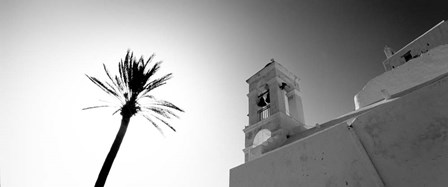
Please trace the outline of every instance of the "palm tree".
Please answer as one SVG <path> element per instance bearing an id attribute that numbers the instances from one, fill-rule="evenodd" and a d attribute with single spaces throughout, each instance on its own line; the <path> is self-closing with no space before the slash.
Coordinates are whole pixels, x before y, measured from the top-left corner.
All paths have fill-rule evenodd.
<path id="1" fill-rule="evenodd" d="M 176 130 L 165 120 L 174 117 L 178 117 L 173 111 L 183 112 L 183 110 L 168 101 L 160 100 L 151 95 L 151 91 L 165 84 L 172 76 L 171 72 L 159 78 L 153 78 L 154 74 L 159 70 L 161 62 L 157 62 L 151 67 L 148 65 L 152 62 L 154 55 L 150 56 L 146 62 L 142 57 L 137 61 L 128 49 L 125 59 L 120 61 L 118 66 L 119 76 L 112 77 L 104 64 L 103 65 L 106 74 L 109 79 L 105 82 L 101 82 L 97 78 L 86 75 L 90 80 L 105 92 L 118 100 L 119 104 L 118 108 L 113 114 L 120 112 L 122 118 L 120 127 L 115 139 L 103 165 L 96 182 L 94 186 L 104 186 L 111 167 L 117 154 L 127 129 L 129 123 L 132 116 L 139 114 L 145 118 L 157 129 L 162 133 L 162 130 L 156 121 L 160 122 L 174 131 Z M 82 110 L 105 107 L 114 107 L 110 105 L 100 105 L 86 108 Z"/>

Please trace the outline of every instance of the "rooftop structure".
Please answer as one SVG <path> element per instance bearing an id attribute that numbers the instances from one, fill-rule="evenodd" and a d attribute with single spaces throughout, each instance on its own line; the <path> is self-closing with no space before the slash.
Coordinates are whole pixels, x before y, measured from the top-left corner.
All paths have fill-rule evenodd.
<path id="1" fill-rule="evenodd" d="M 420 36 L 415 39 L 411 42 L 396 52 L 393 51 L 390 47 L 386 46 L 384 51 L 386 55 L 387 59 L 383 61 L 383 65 L 386 71 L 389 71 L 398 67 L 414 58 L 416 58 L 434 48 L 438 46 L 448 44 L 448 25 L 445 21 L 441 21 L 436 25 Z"/>
<path id="2" fill-rule="evenodd" d="M 386 72 L 370 80 L 354 98 L 355 105 L 355 109 L 361 108 L 391 97 L 398 94 L 402 93 L 409 88 L 414 86 L 423 84 L 438 77 L 443 75 L 445 73 L 444 69 L 448 64 L 440 59 L 446 57 L 441 46 L 446 46 L 448 43 L 448 23 L 443 21 L 442 21 L 419 37 L 395 53 L 383 62 Z"/>

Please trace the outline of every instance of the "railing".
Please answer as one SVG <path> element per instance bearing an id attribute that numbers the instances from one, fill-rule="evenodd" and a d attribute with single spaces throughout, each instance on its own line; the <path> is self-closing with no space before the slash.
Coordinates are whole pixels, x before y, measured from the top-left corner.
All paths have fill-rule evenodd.
<path id="1" fill-rule="evenodd" d="M 259 121 L 260 121 L 269 117 L 270 115 L 270 105 L 268 105 L 262 108 L 258 111 L 258 117 Z"/>

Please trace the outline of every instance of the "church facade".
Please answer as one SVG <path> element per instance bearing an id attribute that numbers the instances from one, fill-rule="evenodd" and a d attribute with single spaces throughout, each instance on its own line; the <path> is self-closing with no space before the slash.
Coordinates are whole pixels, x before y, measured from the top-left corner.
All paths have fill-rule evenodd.
<path id="1" fill-rule="evenodd" d="M 340 117 L 309 129 L 304 128 L 305 124 L 298 77 L 289 72 L 280 64 L 273 61 L 246 81 L 249 85 L 249 125 L 244 128 L 245 140 L 245 147 L 243 151 L 245 158 L 245 163 L 230 170 L 230 187 L 295 187 L 299 186 L 310 187 L 330 186 L 397 187 L 446 186 L 448 182 L 448 127 L 448 75 L 448 44 L 442 40 L 448 37 L 448 28 L 444 21 L 437 25 L 396 53 L 390 48 L 385 49 L 387 59 L 383 64 L 387 71 L 369 81 L 366 85 L 355 97 L 355 110 Z M 412 58 L 405 58 L 409 48 Z M 415 54 L 414 48 L 421 52 Z"/>

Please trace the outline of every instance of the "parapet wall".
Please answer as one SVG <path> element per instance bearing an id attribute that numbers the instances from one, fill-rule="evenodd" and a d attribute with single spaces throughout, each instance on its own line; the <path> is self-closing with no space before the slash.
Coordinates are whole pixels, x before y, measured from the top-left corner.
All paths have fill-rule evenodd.
<path id="1" fill-rule="evenodd" d="M 369 81 L 359 93 L 355 95 L 354 99 L 355 105 L 355 110 L 369 105 L 384 99 L 388 99 L 395 96 L 400 93 L 407 93 L 413 90 L 417 86 L 427 83 L 439 77 L 445 76 L 448 72 L 448 45 L 443 45 L 435 48 L 417 58 L 413 59 L 397 68 L 382 74 Z"/>
<path id="2" fill-rule="evenodd" d="M 384 61 L 383 65 L 386 71 L 391 70 L 421 55 L 438 46 L 448 44 L 448 23 L 443 21 L 438 24 L 410 43 L 398 51 L 392 56 Z"/>

